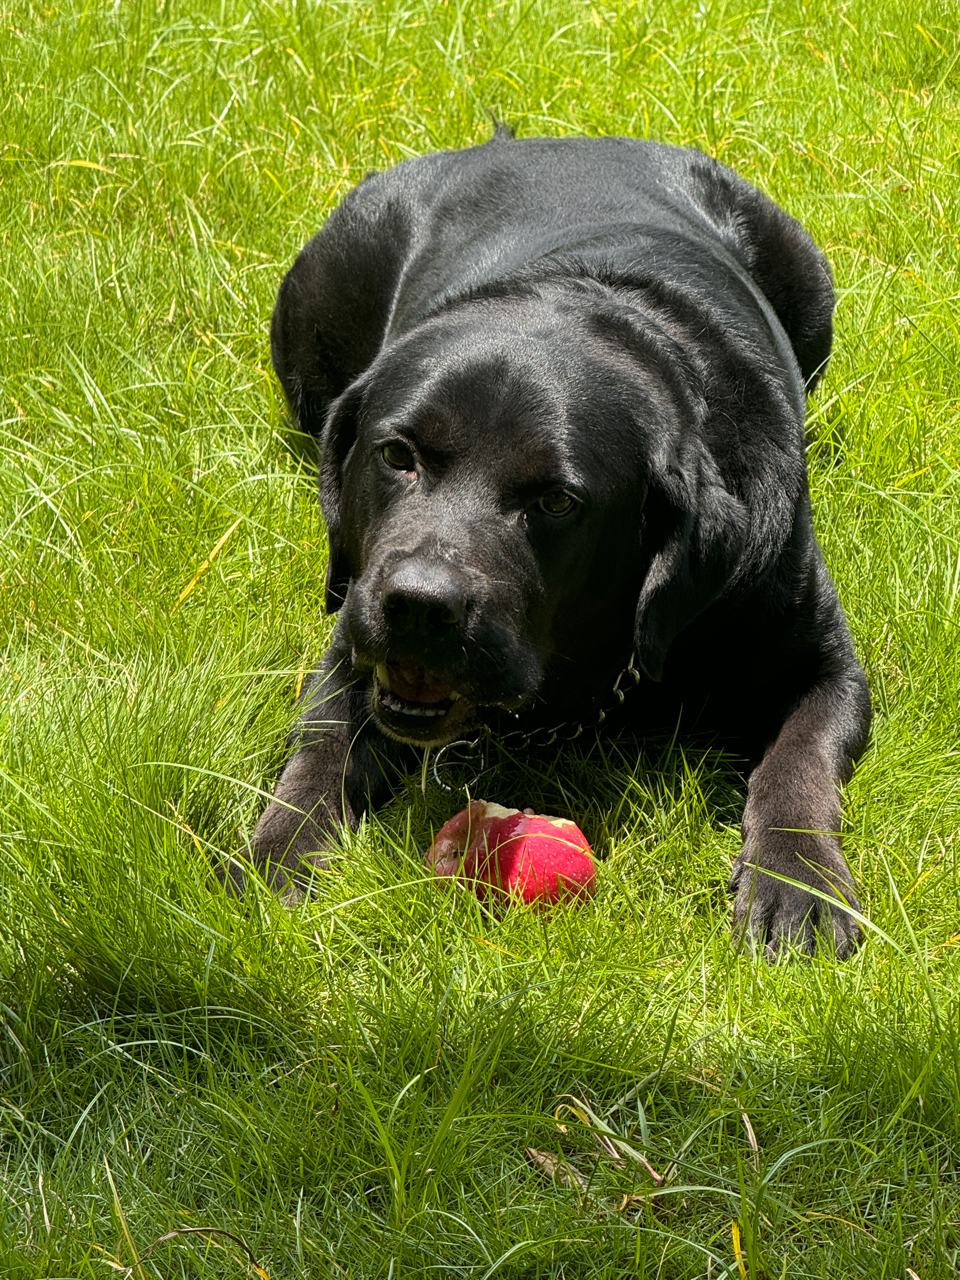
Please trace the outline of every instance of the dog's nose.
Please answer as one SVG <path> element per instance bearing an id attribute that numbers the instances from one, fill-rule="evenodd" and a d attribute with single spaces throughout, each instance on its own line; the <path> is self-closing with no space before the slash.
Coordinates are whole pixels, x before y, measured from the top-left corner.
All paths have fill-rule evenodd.
<path id="1" fill-rule="evenodd" d="M 462 622 L 466 614 L 468 601 L 464 582 L 454 569 L 442 562 L 410 559 L 401 562 L 385 579 L 381 592 L 381 603 L 385 616 L 393 632 L 412 638 L 439 637 Z"/>

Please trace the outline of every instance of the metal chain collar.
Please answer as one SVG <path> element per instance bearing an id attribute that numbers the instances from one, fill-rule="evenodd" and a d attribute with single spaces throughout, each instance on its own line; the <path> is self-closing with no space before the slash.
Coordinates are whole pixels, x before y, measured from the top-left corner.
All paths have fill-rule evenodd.
<path id="1" fill-rule="evenodd" d="M 614 682 L 611 692 L 617 701 L 600 707 L 596 719 L 579 722 L 564 722 L 553 727 L 539 727 L 530 731 L 514 730 L 496 735 L 499 744 L 522 748 L 551 746 L 557 742 L 570 742 L 580 737 L 586 729 L 599 729 L 606 720 L 607 712 L 624 703 L 626 693 L 640 684 L 641 673 L 636 666 L 636 655 L 634 651 Z M 441 789 L 450 792 L 456 791 L 467 792 L 485 769 L 485 746 L 493 736 L 493 730 L 487 725 L 473 737 L 450 742 L 439 749 L 434 758 L 432 769 L 434 780 Z M 480 753 L 480 768 L 471 782 L 460 786 L 452 786 L 444 782 L 439 771 L 444 763 L 446 754 L 455 748 L 464 748 L 467 754 Z M 634 681 L 632 686 L 620 687 L 628 675 Z M 519 719 L 521 713 L 516 713 L 515 718 Z"/>

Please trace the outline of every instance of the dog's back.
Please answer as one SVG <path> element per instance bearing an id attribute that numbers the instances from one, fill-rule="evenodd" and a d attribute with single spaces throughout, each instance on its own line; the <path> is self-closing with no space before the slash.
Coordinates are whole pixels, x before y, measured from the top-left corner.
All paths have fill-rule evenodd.
<path id="1" fill-rule="evenodd" d="M 450 301 L 554 274 L 609 280 L 620 288 L 662 280 L 662 256 L 686 266 L 692 277 L 698 270 L 715 283 L 717 271 L 729 273 L 731 288 L 749 290 L 762 308 L 771 307 L 785 332 L 808 390 L 814 386 L 830 353 L 834 296 L 828 263 L 802 226 L 750 184 L 702 153 L 644 140 L 616 138 L 537 138 L 518 141 L 500 129 L 490 142 L 473 148 L 418 157 L 369 176 L 351 192 L 302 251 L 283 284 L 272 330 L 272 358 L 303 429 L 319 434 L 326 405 L 368 366 L 381 346 Z M 308 324 L 299 298 L 311 311 Z"/>

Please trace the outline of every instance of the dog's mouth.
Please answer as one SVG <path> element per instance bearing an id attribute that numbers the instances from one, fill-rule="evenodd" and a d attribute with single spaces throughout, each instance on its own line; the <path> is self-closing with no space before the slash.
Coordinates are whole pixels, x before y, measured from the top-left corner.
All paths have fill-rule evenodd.
<path id="1" fill-rule="evenodd" d="M 448 741 L 467 719 L 473 706 L 464 695 L 422 666 L 410 663 L 393 665 L 377 663 L 374 673 L 373 703 L 376 716 L 386 730 L 396 737 L 420 744 L 429 744 Z"/>

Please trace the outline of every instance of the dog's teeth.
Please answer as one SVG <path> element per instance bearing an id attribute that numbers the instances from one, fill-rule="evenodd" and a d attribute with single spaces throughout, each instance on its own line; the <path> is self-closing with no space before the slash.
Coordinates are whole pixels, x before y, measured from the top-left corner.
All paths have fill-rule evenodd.
<path id="1" fill-rule="evenodd" d="M 380 689 L 379 694 L 379 700 L 382 705 L 392 712 L 409 717 L 430 718 L 443 717 L 449 710 L 449 706 L 433 706 L 409 704 L 405 702 L 388 689 Z"/>
<path id="2" fill-rule="evenodd" d="M 412 717 L 429 718 L 443 717 L 450 708 L 412 705 L 405 702 L 388 689 L 382 688 L 379 692 L 379 699 L 382 705 L 394 713 Z"/>

